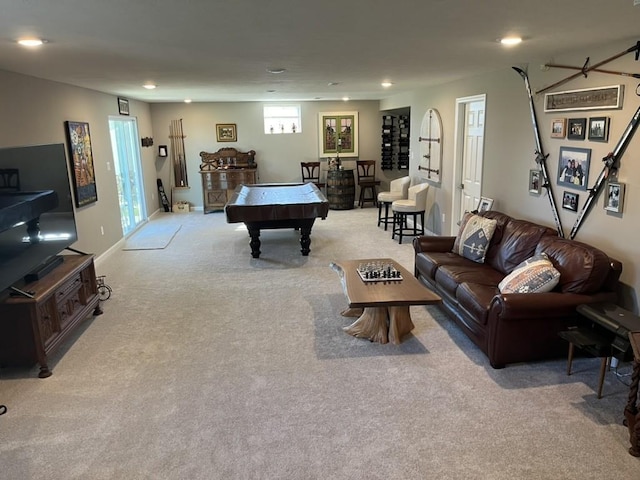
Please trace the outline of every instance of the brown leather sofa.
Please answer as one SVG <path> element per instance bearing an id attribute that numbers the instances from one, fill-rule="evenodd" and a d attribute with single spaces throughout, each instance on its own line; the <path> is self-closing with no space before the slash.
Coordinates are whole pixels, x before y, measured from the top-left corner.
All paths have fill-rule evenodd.
<path id="1" fill-rule="evenodd" d="M 598 249 L 580 242 L 558 237 L 555 230 L 523 220 L 514 219 L 495 210 L 479 214 L 498 222 L 488 247 L 484 264 L 473 262 L 452 251 L 456 237 L 434 236 L 416 237 L 413 242 L 415 253 L 415 277 L 442 297 L 442 306 L 455 322 L 480 348 L 487 356 L 492 367 L 501 368 L 510 363 L 525 362 L 566 355 L 567 343 L 558 337 L 558 332 L 578 323 L 577 305 L 598 302 L 616 302 L 618 281 L 623 265 Z M 550 293 L 500 293 L 498 286 L 501 280 L 523 261 L 540 252 L 545 252 L 560 274 L 559 283 Z"/>

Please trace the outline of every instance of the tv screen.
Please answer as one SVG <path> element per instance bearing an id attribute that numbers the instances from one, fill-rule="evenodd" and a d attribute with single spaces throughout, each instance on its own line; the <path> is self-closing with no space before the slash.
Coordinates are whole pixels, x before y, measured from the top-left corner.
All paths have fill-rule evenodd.
<path id="1" fill-rule="evenodd" d="M 77 234 L 67 161 L 64 144 L 44 145 L 7 148 L 0 148 L 0 295 L 12 286 L 19 288 L 24 284 L 23 278 L 55 259 L 60 252 L 77 241 Z"/>

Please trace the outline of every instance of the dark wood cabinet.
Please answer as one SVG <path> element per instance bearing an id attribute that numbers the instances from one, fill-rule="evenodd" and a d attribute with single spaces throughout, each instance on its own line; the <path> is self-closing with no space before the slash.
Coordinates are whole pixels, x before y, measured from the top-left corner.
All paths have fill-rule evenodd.
<path id="1" fill-rule="evenodd" d="M 102 314 L 99 304 L 93 255 L 64 255 L 62 263 L 42 279 L 26 284 L 22 289 L 33 294 L 33 298 L 21 296 L 9 297 L 0 303 L 0 365 L 31 365 L 37 362 L 40 366 L 39 377 L 46 378 L 52 374 L 47 358 L 88 316 Z"/>
<path id="2" fill-rule="evenodd" d="M 203 199 L 203 209 L 205 214 L 219 210 L 223 210 L 238 185 L 248 185 L 257 183 L 257 166 L 255 160 L 255 151 L 241 152 L 234 148 L 222 148 L 215 152 L 200 152 L 201 159 L 200 172 L 202 181 Z"/>
<path id="3" fill-rule="evenodd" d="M 203 194 L 203 205 L 204 213 L 207 213 L 218 210 L 223 210 L 226 204 L 231 197 L 237 186 L 255 184 L 257 175 L 257 169 L 235 169 L 223 170 L 201 171 Z"/>

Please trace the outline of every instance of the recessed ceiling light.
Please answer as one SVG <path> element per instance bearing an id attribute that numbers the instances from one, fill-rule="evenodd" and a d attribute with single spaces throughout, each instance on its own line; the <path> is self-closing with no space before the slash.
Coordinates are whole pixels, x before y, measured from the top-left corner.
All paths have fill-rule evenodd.
<path id="1" fill-rule="evenodd" d="M 522 42 L 522 38 L 520 37 L 505 37 L 501 39 L 500 38 L 500 43 L 507 46 L 511 46 L 516 45 Z"/>
<path id="2" fill-rule="evenodd" d="M 387 88 L 391 87 L 393 84 L 392 82 L 388 81 L 383 81 L 381 84 L 382 87 Z"/>
<path id="3" fill-rule="evenodd" d="M 192 100 L 188 98 L 184 100 L 184 103 L 191 103 L 192 101 Z"/>
<path id="4" fill-rule="evenodd" d="M 30 47 L 35 47 L 43 45 L 46 41 L 41 39 L 35 38 L 28 38 L 24 39 L 20 39 L 17 43 L 23 46 Z"/>
<path id="5" fill-rule="evenodd" d="M 345 102 L 350 100 L 350 98 L 346 96 L 342 98 L 343 102 L 344 100 Z"/>
<path id="6" fill-rule="evenodd" d="M 286 69 L 281 67 L 274 67 L 270 68 L 267 68 L 267 72 L 274 74 L 280 74 L 286 71 Z"/>
<path id="7" fill-rule="evenodd" d="M 146 89 L 151 90 L 152 90 L 156 88 L 158 86 L 152 83 L 147 83 L 142 86 Z"/>
<path id="8" fill-rule="evenodd" d="M 335 86 L 339 85 L 339 82 L 330 82 L 329 81 L 328 86 Z"/>
<path id="9" fill-rule="evenodd" d="M 265 92 L 269 93 L 273 93 L 277 91 L 273 89 L 272 89 L 270 89 Z"/>

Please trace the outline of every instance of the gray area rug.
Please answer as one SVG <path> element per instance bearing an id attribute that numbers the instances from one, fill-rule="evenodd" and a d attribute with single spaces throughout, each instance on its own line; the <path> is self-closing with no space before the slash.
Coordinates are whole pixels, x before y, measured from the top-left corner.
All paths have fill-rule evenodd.
<path id="1" fill-rule="evenodd" d="M 181 228 L 181 224 L 176 222 L 175 218 L 168 215 L 164 216 L 156 217 L 126 239 L 123 250 L 148 250 L 163 249 L 167 247 Z M 176 216 L 181 214 L 173 214 Z"/>
<path id="2" fill-rule="evenodd" d="M 401 345 L 382 345 L 349 336 L 341 330 L 353 320 L 339 315 L 346 303 L 337 274 L 328 267 L 332 260 L 392 256 L 412 272 L 413 254 L 411 243 L 400 245 L 376 225 L 375 208 L 330 212 L 327 219 L 314 224 L 310 256 L 302 257 L 296 231 L 276 230 L 262 232 L 262 258 L 251 259 L 248 234 L 242 224 L 226 224 L 223 213 L 164 214 L 162 220 L 183 225 L 165 250 L 116 251 L 97 266 L 114 293 L 103 305 L 105 313 L 88 322 L 52 359 L 53 377 L 37 379 L 38 367 L 0 370 L 0 402 L 10 409 L 0 419 L 0 478 L 5 479 L 462 479 L 640 479 L 640 461 L 627 453 L 628 437 L 622 422 L 628 389 L 613 372 L 607 373 L 602 400 L 596 398 L 598 359 L 576 358 L 573 375 L 567 377 L 565 359 L 492 369 L 484 356 L 436 306 L 410 308 L 416 328 Z"/>

